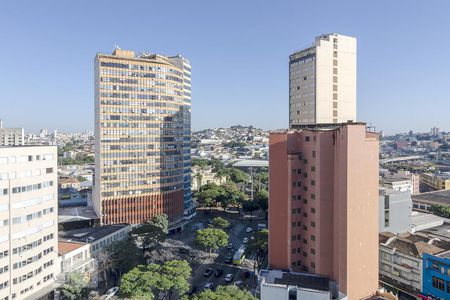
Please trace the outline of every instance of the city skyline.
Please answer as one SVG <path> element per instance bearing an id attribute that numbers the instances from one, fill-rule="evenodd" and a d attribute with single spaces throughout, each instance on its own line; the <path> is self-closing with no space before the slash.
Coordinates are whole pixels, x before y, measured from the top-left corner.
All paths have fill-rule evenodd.
<path id="1" fill-rule="evenodd" d="M 445 26 L 445 6 L 450 9 L 450 4 L 443 3 L 438 11 L 428 4 L 419 4 L 413 7 L 404 1 L 363 4 L 353 1 L 337 4 L 325 1 L 318 4 L 288 2 L 284 5 L 275 7 L 269 2 L 259 2 L 257 7 L 249 3 L 237 5 L 204 3 L 190 4 L 176 2 L 164 7 L 157 3 L 138 10 L 134 7 L 145 7 L 144 3 L 119 8 L 99 2 L 90 5 L 88 10 L 81 4 L 30 3 L 25 7 L 10 3 L 5 4 L 0 14 L 0 24 L 4 29 L 0 36 L 10 42 L 0 49 L 0 56 L 4 58 L 2 78 L 4 91 L 1 103 L 8 106 L 1 117 L 10 127 L 24 127 L 27 132 L 34 132 L 42 128 L 56 128 L 63 131 L 93 130 L 94 121 L 92 60 L 97 52 L 108 52 L 115 45 L 128 49 L 150 51 L 154 53 L 179 53 L 190 58 L 194 72 L 193 107 L 192 124 L 194 130 L 243 124 L 269 129 L 287 128 L 288 94 L 288 61 L 290 53 L 311 45 L 311 37 L 324 33 L 335 32 L 358 38 L 357 95 L 357 121 L 362 120 L 389 134 L 408 131 L 426 131 L 434 125 L 449 131 L 450 123 L 447 117 L 449 88 L 445 83 L 450 79 L 444 50 L 450 43 L 441 37 L 448 35 L 450 26 Z M 171 18 L 150 12 L 165 10 L 170 11 Z M 111 24 L 121 30 L 105 29 L 103 24 Z M 258 110 L 258 115 L 252 113 L 255 107 L 271 108 Z M 73 116 L 67 119 L 67 106 Z M 49 11 L 45 20 L 39 17 Z M 431 47 L 438 40 L 440 47 Z M 382 14 L 383 23 L 378 22 Z M 61 66 L 65 71 L 61 77 Z M 25 81 L 27 88 L 22 88 Z"/>

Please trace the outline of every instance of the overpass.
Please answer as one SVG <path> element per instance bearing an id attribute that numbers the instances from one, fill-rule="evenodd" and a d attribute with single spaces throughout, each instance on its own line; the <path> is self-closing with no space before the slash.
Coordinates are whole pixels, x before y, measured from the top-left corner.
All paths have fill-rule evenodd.
<path id="1" fill-rule="evenodd" d="M 395 157 L 395 158 L 384 159 L 380 160 L 380 164 L 390 163 L 395 162 L 403 161 L 416 160 L 424 158 L 424 156 L 415 155 L 413 156 Z"/>

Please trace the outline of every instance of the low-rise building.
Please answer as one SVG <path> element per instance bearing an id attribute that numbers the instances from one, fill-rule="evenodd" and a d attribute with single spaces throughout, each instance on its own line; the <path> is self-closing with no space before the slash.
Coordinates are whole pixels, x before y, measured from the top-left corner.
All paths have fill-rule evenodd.
<path id="1" fill-rule="evenodd" d="M 380 188 L 379 191 L 379 228 L 380 232 L 384 232 L 388 231 L 395 234 L 399 233 L 403 233 L 411 231 L 412 225 L 411 219 L 412 209 L 412 202 L 410 192 L 400 192 L 392 189 Z"/>
<path id="2" fill-rule="evenodd" d="M 220 185 L 226 182 L 227 180 L 226 176 L 218 176 L 218 174 L 214 172 L 213 171 L 211 166 L 193 166 L 192 169 L 192 190 L 197 190 L 202 186 L 207 184 L 214 183 L 218 185 Z"/>
<path id="3" fill-rule="evenodd" d="M 449 190 L 450 188 L 450 175 L 446 174 L 440 174 L 424 173 L 420 175 L 420 182 L 423 189 L 423 190 L 430 191 L 445 190 Z"/>
<path id="4" fill-rule="evenodd" d="M 65 241 L 87 243 L 90 247 L 92 256 L 96 256 L 99 252 L 103 250 L 114 242 L 120 240 L 127 238 L 130 230 L 130 225 L 122 224 L 118 224 L 116 225 L 110 225 L 94 227 L 90 227 L 65 231 L 60 231 L 59 236 L 61 240 Z"/>
<path id="5" fill-rule="evenodd" d="M 441 206 L 450 207 L 450 190 L 442 190 L 440 191 L 436 191 L 424 193 L 418 195 L 414 195 L 411 197 L 413 202 L 413 209 L 418 211 L 427 212 L 432 212 L 430 208 L 434 205 L 438 205 Z"/>
<path id="6" fill-rule="evenodd" d="M 59 265 L 61 268 L 58 278 L 61 281 L 66 282 L 70 279 L 70 275 L 76 272 L 78 272 L 84 276 L 82 277 L 89 280 L 91 287 L 97 287 L 98 282 L 97 269 L 97 264 L 95 259 L 91 255 L 90 245 L 86 243 L 63 241 L 59 241 L 58 244 L 59 261 Z"/>
<path id="7" fill-rule="evenodd" d="M 280 300 L 301 299 L 322 300 L 336 299 L 345 300 L 349 298 L 344 294 L 339 292 L 338 285 L 327 277 L 315 274 L 305 273 L 287 272 L 279 270 L 261 270 L 258 279 L 257 295 L 258 293 L 261 300 L 271 300 L 275 299 Z"/>
<path id="8" fill-rule="evenodd" d="M 450 252 L 447 251 L 436 256 L 431 255 L 426 253 L 423 256 L 423 282 L 422 295 L 428 297 L 434 297 L 431 299 L 450 299 Z"/>
<path id="9" fill-rule="evenodd" d="M 60 178 L 58 181 L 58 185 L 59 189 L 73 188 L 74 189 L 79 190 L 80 188 L 80 183 L 78 179 L 71 177 L 63 177 L 65 178 Z"/>
<path id="10" fill-rule="evenodd" d="M 424 232 L 413 234 L 406 234 L 402 236 L 397 236 L 388 232 L 380 233 L 380 245 L 379 249 L 380 253 L 379 266 L 380 281 L 383 286 L 396 289 L 398 293 L 406 293 L 414 297 L 421 293 L 422 289 L 422 260 L 425 253 L 432 255 L 436 255 L 450 250 L 450 243 L 441 239 L 433 237 Z"/>

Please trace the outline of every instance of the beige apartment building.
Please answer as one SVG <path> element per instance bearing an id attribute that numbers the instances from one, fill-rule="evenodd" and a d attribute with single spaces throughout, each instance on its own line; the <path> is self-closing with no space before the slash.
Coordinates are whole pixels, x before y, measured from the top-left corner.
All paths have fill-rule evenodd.
<path id="1" fill-rule="evenodd" d="M 17 146 L 24 145 L 24 129 L 22 128 L 4 128 L 3 126 L 3 122 L 4 121 L 0 120 L 0 146 Z"/>
<path id="2" fill-rule="evenodd" d="M 324 34 L 316 38 L 312 46 L 292 54 L 289 58 L 289 126 L 319 123 L 342 123 L 351 120 L 356 122 L 356 65 L 357 45 L 356 38 L 334 33 L 330 34 Z"/>
<path id="3" fill-rule="evenodd" d="M 171 229 L 183 222 L 183 217 L 190 212 L 192 207 L 191 192 L 190 131 L 191 91 L 191 70 L 189 61 L 179 55 L 170 57 L 156 54 L 136 54 L 132 51 L 116 48 L 112 54 L 97 54 L 95 61 L 95 134 L 96 138 L 95 151 L 96 159 L 95 163 L 94 206 L 100 215 L 103 224 L 129 223 L 133 224 L 145 222 L 155 215 L 163 213 L 168 215 Z"/>
<path id="4" fill-rule="evenodd" d="M 52 290 L 59 271 L 57 262 L 58 256 L 58 249 L 57 239 L 58 235 L 57 206 L 57 148 L 53 146 L 24 146 L 20 147 L 0 147 L 0 299 L 35 299 Z"/>

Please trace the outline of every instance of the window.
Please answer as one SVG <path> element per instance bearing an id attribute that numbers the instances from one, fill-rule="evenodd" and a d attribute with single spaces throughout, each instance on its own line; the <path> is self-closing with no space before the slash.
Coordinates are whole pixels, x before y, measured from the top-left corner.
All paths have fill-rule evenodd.
<path id="1" fill-rule="evenodd" d="M 333 66 L 337 66 L 338 64 L 338 62 L 335 58 L 333 61 Z"/>
<path id="2" fill-rule="evenodd" d="M 333 86 L 333 91 L 336 92 L 338 91 L 338 87 L 335 83 Z"/>
<path id="3" fill-rule="evenodd" d="M 314 186 L 315 186 L 315 180 L 311 180 L 311 185 Z"/>
<path id="4" fill-rule="evenodd" d="M 333 100 L 338 100 L 338 94 L 337 93 L 333 93 Z"/>
<path id="5" fill-rule="evenodd" d="M 337 109 L 338 107 L 338 103 L 337 102 L 333 102 L 333 109 Z"/>
<path id="6" fill-rule="evenodd" d="M 311 235 L 311 240 L 314 241 L 316 240 L 315 235 Z"/>
<path id="7" fill-rule="evenodd" d="M 305 141 L 308 142 L 310 141 L 310 137 L 309 136 L 305 136 Z"/>
<path id="8" fill-rule="evenodd" d="M 311 227 L 315 227 L 315 222 L 313 221 L 311 221 Z"/>
<path id="9" fill-rule="evenodd" d="M 445 286 L 444 281 L 443 279 L 435 277 L 434 275 L 432 278 L 432 286 L 437 289 L 444 291 Z"/>
<path id="10" fill-rule="evenodd" d="M 304 76 L 303 79 L 305 82 L 307 80 L 307 76 Z"/>
<path id="11" fill-rule="evenodd" d="M 311 166 L 311 171 L 314 172 L 315 172 L 316 168 L 315 170 L 315 166 Z"/>

